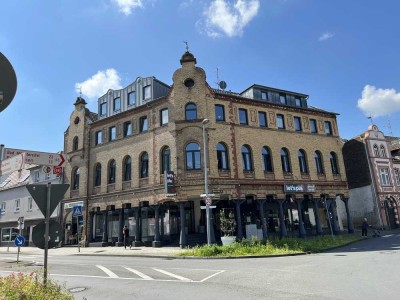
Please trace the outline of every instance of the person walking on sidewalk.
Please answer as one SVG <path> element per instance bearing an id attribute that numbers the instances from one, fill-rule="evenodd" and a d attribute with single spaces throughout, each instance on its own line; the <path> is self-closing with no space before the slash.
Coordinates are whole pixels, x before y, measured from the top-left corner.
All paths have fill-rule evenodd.
<path id="1" fill-rule="evenodd" d="M 368 226 L 367 218 L 364 218 L 364 220 L 361 227 L 362 229 L 362 236 L 367 236 L 367 232 Z"/>
<path id="2" fill-rule="evenodd" d="M 127 226 L 128 225 L 124 225 L 123 230 L 124 246 L 126 250 L 126 247 L 129 243 L 129 230 Z"/>

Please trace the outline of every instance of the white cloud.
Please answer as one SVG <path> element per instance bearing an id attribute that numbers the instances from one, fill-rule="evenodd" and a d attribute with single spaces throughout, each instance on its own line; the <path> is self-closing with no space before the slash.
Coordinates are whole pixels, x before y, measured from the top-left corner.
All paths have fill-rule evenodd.
<path id="1" fill-rule="evenodd" d="M 324 33 L 319 37 L 319 41 L 324 41 L 332 38 L 336 35 L 330 32 L 326 32 Z"/>
<path id="2" fill-rule="evenodd" d="M 376 117 L 388 115 L 395 112 L 400 111 L 400 93 L 397 93 L 395 89 L 378 89 L 375 87 L 370 85 L 366 85 L 363 89 L 361 99 L 358 100 L 358 108 L 361 109 L 366 116 L 371 116 Z"/>
<path id="3" fill-rule="evenodd" d="M 237 0 L 233 3 L 226 0 L 213 0 L 208 8 L 204 11 L 205 21 L 197 24 L 201 26 L 204 22 L 206 27 L 201 29 L 211 37 L 218 37 L 225 33 L 228 37 L 241 36 L 244 28 L 258 13 L 260 5 L 260 0 Z"/>
<path id="4" fill-rule="evenodd" d="M 75 90 L 79 93 L 81 88 L 82 94 L 86 96 L 90 99 L 94 99 L 99 97 L 103 95 L 110 89 L 122 89 L 121 83 L 121 79 L 118 73 L 115 69 L 111 68 L 104 71 L 99 71 L 94 75 L 84 81 L 79 83 L 75 83 Z"/>
<path id="5" fill-rule="evenodd" d="M 133 9 L 139 8 L 143 8 L 143 4 L 142 0 L 112 0 L 114 3 L 118 5 L 120 11 L 127 16 L 131 14 Z"/>

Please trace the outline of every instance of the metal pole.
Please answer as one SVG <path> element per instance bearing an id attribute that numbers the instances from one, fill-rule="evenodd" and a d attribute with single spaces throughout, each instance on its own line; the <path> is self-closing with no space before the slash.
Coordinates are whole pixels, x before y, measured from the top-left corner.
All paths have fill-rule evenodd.
<path id="1" fill-rule="evenodd" d="M 330 214 L 328 210 L 327 204 L 327 200 L 328 199 L 324 198 L 324 202 L 327 213 L 328 220 L 330 228 L 332 238 L 334 237 L 332 227 L 330 218 Z"/>
<path id="2" fill-rule="evenodd" d="M 52 183 L 48 182 L 47 187 L 47 203 L 45 219 L 45 237 L 44 235 L 45 240 L 44 247 L 44 267 L 43 282 L 45 286 L 47 283 L 47 275 L 48 255 L 48 251 L 49 231 L 50 209 L 51 189 L 51 184 Z"/>
<path id="3" fill-rule="evenodd" d="M 80 252 L 80 235 L 79 220 L 79 216 L 76 217 L 77 223 L 77 236 L 78 248 L 78 252 Z"/>
<path id="4" fill-rule="evenodd" d="M 209 121 L 208 119 L 204 119 L 202 123 L 203 127 L 202 129 L 203 137 L 203 145 L 204 165 L 204 174 L 205 190 L 206 200 L 208 197 L 209 192 L 208 189 L 208 174 L 207 163 L 207 159 L 206 148 L 207 150 L 206 135 L 205 126 Z M 210 211 L 209 204 L 208 206 L 206 202 L 206 211 L 207 231 L 207 243 L 209 247 L 211 244 L 211 228 Z"/>

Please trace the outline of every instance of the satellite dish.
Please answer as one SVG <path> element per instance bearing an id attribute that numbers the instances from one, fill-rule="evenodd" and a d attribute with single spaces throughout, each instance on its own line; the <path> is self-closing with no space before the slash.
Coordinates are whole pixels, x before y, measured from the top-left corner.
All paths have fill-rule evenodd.
<path id="1" fill-rule="evenodd" d="M 4 110 L 11 102 L 16 94 L 17 84 L 17 80 L 15 72 L 11 64 L 5 56 L 0 52 L 0 112 Z"/>
<path id="2" fill-rule="evenodd" d="M 218 84 L 221 89 L 224 90 L 226 89 L 227 85 L 225 81 L 220 81 L 219 84 Z"/>

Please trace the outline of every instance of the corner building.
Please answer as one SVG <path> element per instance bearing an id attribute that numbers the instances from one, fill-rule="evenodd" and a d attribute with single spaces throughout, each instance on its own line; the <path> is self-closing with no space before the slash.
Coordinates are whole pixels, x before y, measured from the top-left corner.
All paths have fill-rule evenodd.
<path id="1" fill-rule="evenodd" d="M 172 87 L 152 77 L 140 78 L 126 88 L 116 91 L 111 90 L 99 99 L 98 114 L 90 112 L 85 106 L 85 100 L 78 98 L 70 118 L 70 124 L 65 134 L 65 149 L 69 163 L 65 169 L 65 181 L 71 185 L 63 201 L 64 226 L 75 219 L 71 217 L 71 207 L 83 201 L 83 241 L 91 245 L 119 245 L 123 244 L 122 227 L 128 225 L 133 246 L 151 243 L 156 247 L 165 242 L 178 243 L 182 246 L 206 241 L 204 200 L 205 188 L 204 151 L 207 157 L 209 190 L 214 208 L 211 214 L 211 241 L 218 241 L 220 236 L 219 215 L 222 208 L 233 211 L 238 224 L 235 233 L 238 238 L 256 235 L 262 239 L 272 234 L 277 236 L 323 234 L 324 230 L 337 233 L 342 229 L 353 230 L 348 208 L 348 193 L 341 150 L 342 144 L 337 129 L 336 114 L 308 106 L 308 95 L 257 85 L 253 85 L 240 94 L 211 88 L 206 81 L 205 71 L 196 65 L 196 59 L 189 51 L 180 58 L 181 67 L 174 72 Z M 174 175 L 173 191 L 166 192 L 164 185 L 164 172 Z M 203 134 L 207 145 L 204 149 Z"/>

